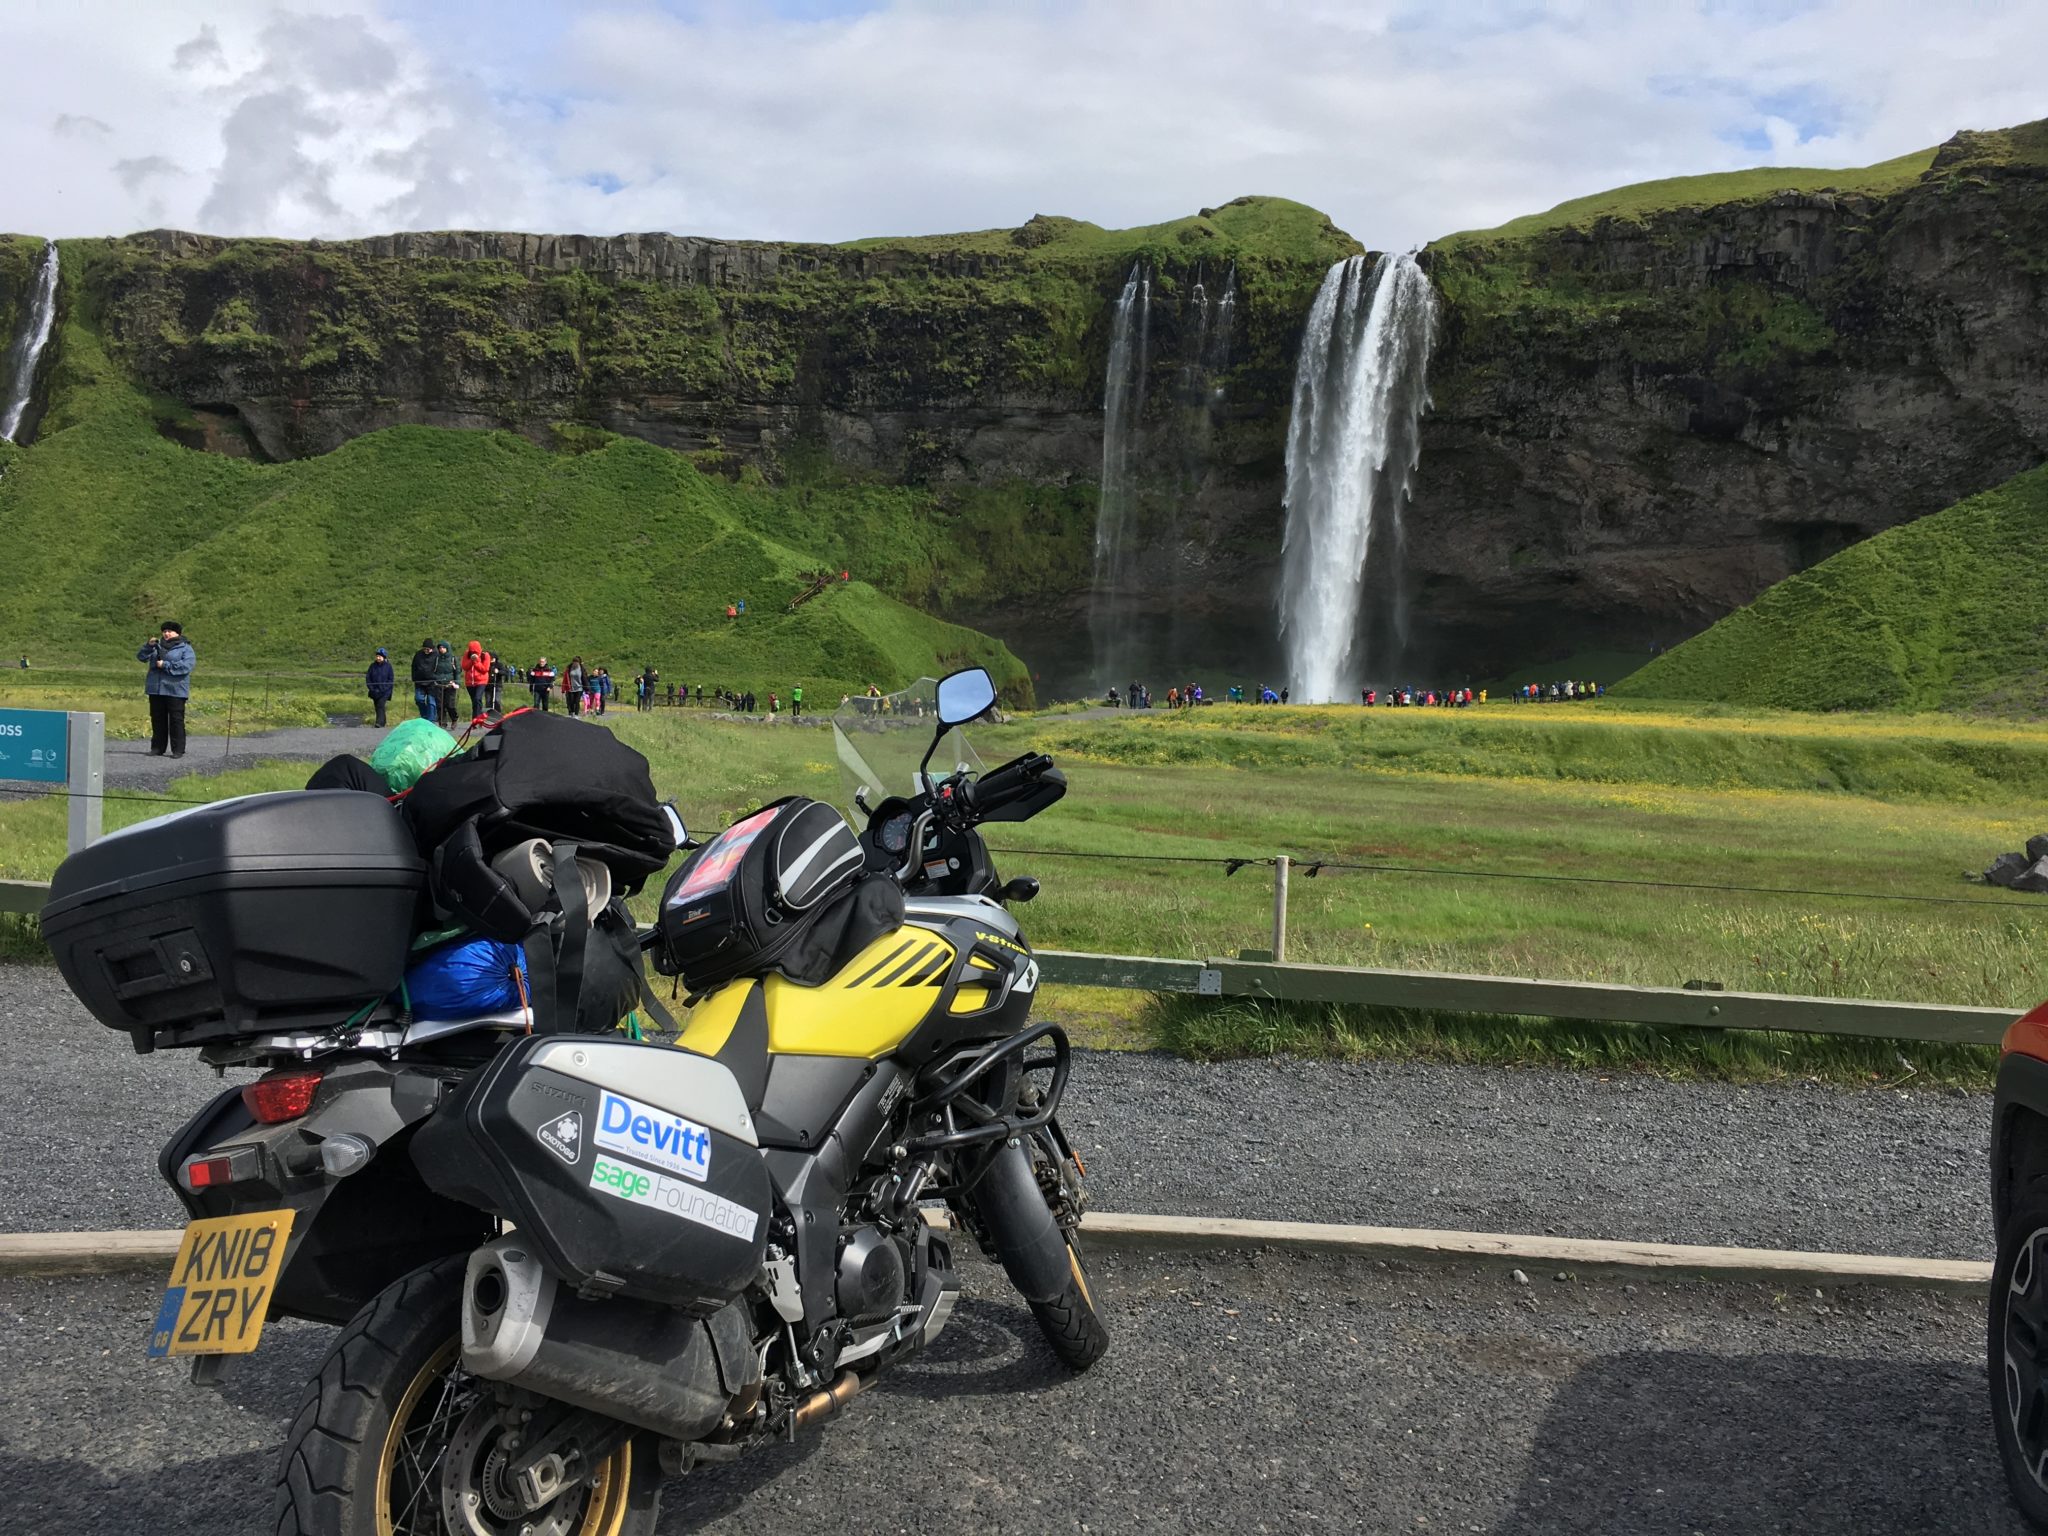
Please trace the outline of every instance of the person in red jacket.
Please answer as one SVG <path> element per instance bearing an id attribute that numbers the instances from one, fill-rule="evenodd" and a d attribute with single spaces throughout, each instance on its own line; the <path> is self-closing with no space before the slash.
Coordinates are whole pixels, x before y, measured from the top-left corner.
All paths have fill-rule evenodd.
<path id="1" fill-rule="evenodd" d="M 472 719 L 485 714 L 485 703 L 489 690 L 492 658 L 482 647 L 480 641 L 472 639 L 467 646 L 460 663 L 461 677 L 469 695 Z"/>

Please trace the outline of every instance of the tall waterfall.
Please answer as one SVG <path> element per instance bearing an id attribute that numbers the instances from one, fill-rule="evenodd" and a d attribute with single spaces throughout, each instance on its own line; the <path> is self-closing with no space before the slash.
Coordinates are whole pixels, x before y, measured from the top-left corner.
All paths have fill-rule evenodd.
<path id="1" fill-rule="evenodd" d="M 36 369 L 53 327 L 59 264 L 58 249 L 54 242 L 46 242 L 38 269 L 36 285 L 24 330 L 8 351 L 5 378 L 7 391 L 0 409 L 0 439 L 14 442 L 32 395 Z"/>
<path id="2" fill-rule="evenodd" d="M 1408 639 L 1405 585 L 1401 568 L 1402 522 L 1420 452 L 1419 419 L 1428 405 L 1426 373 L 1438 315 L 1433 287 L 1413 255 L 1349 258 L 1330 269 L 1313 304 L 1297 365 L 1287 448 L 1281 630 L 1293 699 L 1309 703 L 1353 697 L 1367 662 L 1391 666 Z M 1374 639 L 1396 654 L 1369 654 L 1360 612 L 1369 587 L 1385 600 L 1385 611 L 1369 616 Z M 1371 562 L 1376 530 L 1394 558 Z"/>
<path id="3" fill-rule="evenodd" d="M 1129 616 L 1122 599 L 1130 584 L 1138 538 L 1134 446 L 1143 416 L 1149 360 L 1151 276 L 1140 263 L 1133 266 L 1115 307 L 1105 385 L 1103 455 L 1096 527 L 1093 593 L 1090 610 L 1090 628 L 1099 680 L 1115 676 L 1115 668 L 1129 665 Z"/>

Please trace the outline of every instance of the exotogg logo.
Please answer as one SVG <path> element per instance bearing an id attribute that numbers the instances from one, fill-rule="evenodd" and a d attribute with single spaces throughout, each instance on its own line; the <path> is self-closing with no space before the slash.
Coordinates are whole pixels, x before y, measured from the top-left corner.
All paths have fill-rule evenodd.
<path id="1" fill-rule="evenodd" d="M 709 1132 L 703 1127 L 664 1110 L 606 1090 L 602 1095 L 599 1124 L 594 1137 L 598 1146 L 643 1160 L 698 1182 L 706 1180 L 710 1170 L 711 1148 Z"/>
<path id="2" fill-rule="evenodd" d="M 564 1161 L 572 1165 L 577 1161 L 580 1154 L 582 1127 L 581 1113 L 572 1111 L 546 1123 L 535 1131 L 536 1138 Z"/>

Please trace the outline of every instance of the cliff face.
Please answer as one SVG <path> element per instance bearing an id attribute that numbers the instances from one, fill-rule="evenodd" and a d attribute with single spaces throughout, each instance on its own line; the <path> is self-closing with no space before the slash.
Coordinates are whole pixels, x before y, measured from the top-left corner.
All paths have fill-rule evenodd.
<path id="1" fill-rule="evenodd" d="M 1800 192 L 1498 238 L 1466 237 L 1440 244 L 1426 258 L 1448 302 L 1409 542 L 1421 646 L 1481 670 L 1604 644 L 1646 651 L 1693 633 L 1787 575 L 1879 530 L 1926 514 L 2048 459 L 2048 133 L 2039 126 L 2005 135 L 1958 135 L 1919 177 L 1883 194 Z"/>
<path id="2" fill-rule="evenodd" d="M 1358 245 L 1299 204 L 1247 198 L 1172 224 L 1124 232 L 1042 217 L 1013 230 L 831 247 L 691 239 L 435 233 L 338 243 L 226 241 L 170 232 L 65 246 L 69 303 L 126 373 L 189 409 L 164 429 L 190 445 L 277 459 L 309 457 L 391 424 L 505 428 L 569 451 L 610 430 L 691 455 L 701 467 L 792 486 L 790 540 L 863 567 L 892 592 L 1010 640 L 1057 693 L 1090 684 L 1086 633 L 1093 491 L 1103 462 L 1104 382 L 1117 296 L 1134 265 L 1151 276 L 1144 398 L 1131 448 L 1145 587 L 1124 598 L 1158 640 L 1157 676 L 1268 668 L 1274 658 L 1286 416 L 1302 324 L 1325 269 Z M 1588 647 L 1668 645 L 1856 539 L 1944 506 L 2048 458 L 2048 125 L 1959 137 L 1938 152 L 1858 173 L 1750 173 L 1622 192 L 1430 248 L 1423 258 L 1444 302 L 1407 551 L 1416 635 L 1404 671 L 1476 679 Z M 924 555 L 876 570 L 874 517 L 916 517 Z M 1236 300 L 1217 335 L 1217 295 L 1234 280 Z M 878 486 L 917 491 L 879 512 Z"/>
<path id="3" fill-rule="evenodd" d="M 283 460 L 322 453 L 368 431 L 399 424 L 512 429 L 545 446 L 578 447 L 594 429 L 646 439 L 729 475 L 757 470 L 771 480 L 870 479 L 929 488 L 939 516 L 955 495 L 1033 487 L 1091 497 L 1102 463 L 1103 376 L 1116 297 L 1134 265 L 1151 275 L 1152 404 L 1142 449 L 1162 548 L 1195 563 L 1272 520 L 1293 357 L 1302 318 L 1327 265 L 1358 248 L 1319 213 L 1277 199 L 1245 199 L 1166 225 L 1122 232 L 1041 216 L 1014 230 L 832 247 L 641 235 L 606 238 L 451 232 L 329 243 L 230 241 L 170 231 L 74 245 L 95 319 L 112 355 L 146 386 L 195 409 L 176 434 L 189 444 Z M 942 571 L 916 598 L 1016 637 L 1031 633 L 1056 674 L 1080 655 L 1061 644 L 1088 603 L 1084 587 L 1045 592 L 1038 570 L 1086 571 L 1089 519 L 1065 515 L 1015 554 L 1021 603 L 998 591 L 952 592 Z M 1186 363 L 1202 292 L 1212 306 L 1226 283 L 1235 285 L 1229 335 L 1190 402 Z M 1224 587 L 1193 599 L 1220 628 L 1240 623 L 1264 596 Z"/>

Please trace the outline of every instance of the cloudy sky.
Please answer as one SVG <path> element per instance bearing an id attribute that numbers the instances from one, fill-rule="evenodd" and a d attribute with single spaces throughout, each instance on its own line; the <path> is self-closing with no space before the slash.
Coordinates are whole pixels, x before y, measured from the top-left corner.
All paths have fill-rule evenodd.
<path id="1" fill-rule="evenodd" d="M 604 233 L 641 230 L 820 240 L 1014 225 L 1040 211 L 1120 226 L 1165 220 L 1252 191 L 1311 202 L 1372 247 L 1400 248 L 1620 183 L 1751 164 L 1860 165 L 1938 142 L 1959 127 L 1997 127 L 2048 116 L 2048 0 L 1499 0 L 1121 0 L 656 0 L 550 4 L 535 0 L 156 0 L 4 0 L 5 87 L 0 94 L 0 229 L 71 237 L 166 225 L 224 233 L 333 237 L 403 228 L 485 227 Z"/>

